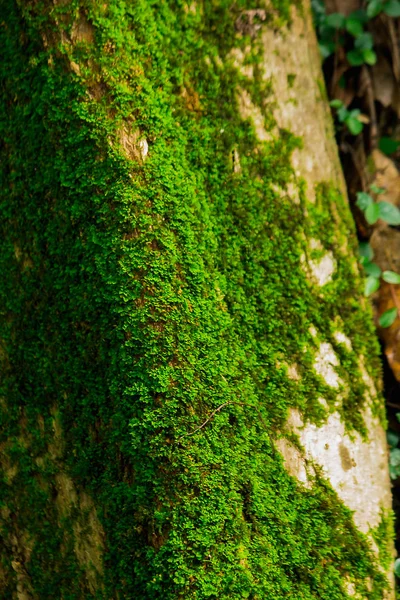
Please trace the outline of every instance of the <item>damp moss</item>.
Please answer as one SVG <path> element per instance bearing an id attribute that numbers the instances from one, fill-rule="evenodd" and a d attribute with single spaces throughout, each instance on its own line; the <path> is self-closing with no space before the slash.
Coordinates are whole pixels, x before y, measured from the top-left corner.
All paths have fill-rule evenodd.
<path id="1" fill-rule="evenodd" d="M 334 318 L 341 317 L 357 354 L 374 338 L 372 325 L 360 306 L 360 280 L 352 271 L 353 258 L 338 245 L 337 228 L 355 244 L 349 209 L 332 184 L 319 187 L 315 206 L 308 203 L 303 187 L 300 206 L 275 191 L 295 179 L 289 157 L 302 142 L 286 130 L 269 143 L 258 141 L 252 122 L 239 116 L 238 91 L 244 84 L 232 50 L 251 46 L 252 57 L 258 56 L 257 38 L 241 35 L 234 25 L 241 12 L 254 8 L 245 2 L 122 2 L 19 3 L 3 0 L 1 86 L 1 216 L 0 291 L 3 376 L 1 383 L 2 457 L 16 472 L 1 485 L 1 505 L 8 508 L 2 521 L 2 598 L 13 598 L 18 578 L 9 558 L 16 552 L 14 540 L 27 535 L 33 548 L 16 558 L 28 565 L 24 583 L 35 597 L 176 599 L 283 598 L 337 600 L 348 597 L 342 583 L 349 575 L 368 600 L 381 600 L 386 584 L 365 537 L 355 529 L 351 514 L 321 477 L 306 491 L 287 473 L 272 440 L 285 424 L 289 407 L 298 407 L 314 423 L 321 419 L 317 398 L 333 398 L 333 391 L 312 369 L 318 346 L 309 331 L 312 324 L 323 340 L 332 340 Z M 64 472 L 93 498 L 104 535 L 102 585 L 94 589 L 74 545 L 74 525 L 79 519 L 79 504 L 65 517 L 57 507 L 58 490 L 55 474 Z M 322 294 L 316 291 L 301 265 L 308 237 L 317 237 L 341 266 Z M 349 428 L 363 429 L 361 413 L 365 397 L 354 356 L 342 354 L 353 374 L 341 374 L 352 390 L 343 413 Z M 273 130 L 273 119 L 264 100 L 271 90 L 258 76 L 246 83 L 253 102 L 264 112 L 266 127 Z M 274 20 L 282 26 L 288 21 L 290 3 L 275 2 Z M 301 381 L 291 381 L 278 363 L 297 363 Z M 331 204 L 337 202 L 340 220 L 333 224 Z"/>

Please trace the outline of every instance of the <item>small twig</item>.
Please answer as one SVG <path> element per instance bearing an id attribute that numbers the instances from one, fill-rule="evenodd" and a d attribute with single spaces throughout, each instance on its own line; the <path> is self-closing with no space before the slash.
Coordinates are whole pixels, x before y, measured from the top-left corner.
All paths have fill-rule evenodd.
<path id="1" fill-rule="evenodd" d="M 231 404 L 234 404 L 242 406 L 246 406 L 250 408 L 255 409 L 259 414 L 260 419 L 265 429 L 268 429 L 266 424 L 262 417 L 260 411 L 256 407 L 242 402 L 232 401 L 227 401 L 216 408 L 206 420 L 199 426 L 191 432 L 185 434 L 179 437 L 177 441 L 178 441 L 185 437 L 192 436 L 204 427 L 215 415 L 218 412 L 224 407 Z"/>
<path id="2" fill-rule="evenodd" d="M 387 401 L 386 404 L 388 406 L 394 408 L 400 409 L 400 405 L 398 404 L 392 403 Z"/>
<path id="3" fill-rule="evenodd" d="M 243 405 L 243 403 L 240 403 L 231 401 L 227 401 L 221 405 L 211 413 L 211 414 L 201 425 L 191 432 L 183 435 L 179 438 L 178 437 L 178 441 L 184 437 L 190 436 L 194 435 L 197 431 L 201 430 L 215 415 L 218 412 L 224 407 L 227 405 L 232 404 L 239 404 Z"/>

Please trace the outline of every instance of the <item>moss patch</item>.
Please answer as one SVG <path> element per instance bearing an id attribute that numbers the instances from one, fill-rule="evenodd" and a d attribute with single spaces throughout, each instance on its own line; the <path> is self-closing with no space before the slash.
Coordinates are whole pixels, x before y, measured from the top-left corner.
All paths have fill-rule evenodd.
<path id="1" fill-rule="evenodd" d="M 357 354 L 375 337 L 360 305 L 358 276 L 349 277 L 352 261 L 338 246 L 330 206 L 338 201 L 342 236 L 355 236 L 346 204 L 331 186 L 321 187 L 317 202 L 306 220 L 304 192 L 300 206 L 273 191 L 293 180 L 290 155 L 302 142 L 285 130 L 271 143 L 260 143 L 249 120 L 240 119 L 236 92 L 244 84 L 231 55 L 232 48 L 252 44 L 254 61 L 258 55 L 257 40 L 239 34 L 234 25 L 241 11 L 252 9 L 245 3 L 128 2 L 17 3 L 3 0 L 5 21 L 1 26 L 1 135 L 2 139 L 0 291 L 3 376 L 1 383 L 3 456 L 17 472 L 3 484 L 1 502 L 10 512 L 1 525 L 7 546 L 0 556 L 3 565 L 2 598 L 12 598 L 17 576 L 10 564 L 13 536 L 26 532 L 34 542 L 28 569 L 32 592 L 41 599 L 135 597 L 143 599 L 282 598 L 337 600 L 347 598 L 342 582 L 348 574 L 366 599 L 381 600 L 385 582 L 363 535 L 356 531 L 349 512 L 322 478 L 309 490 L 302 489 L 287 473 L 271 439 L 285 422 L 289 405 L 304 410 L 311 421 L 320 419 L 318 397 L 333 398 L 332 391 L 312 368 L 316 347 L 308 328 L 312 325 L 333 345 L 333 321 L 340 313 Z M 61 519 L 56 508 L 55 473 L 66 470 L 76 486 L 93 496 L 105 536 L 103 587 L 93 590 L 73 543 L 78 514 Z M 336 256 L 341 266 L 328 288 L 319 294 L 300 266 L 308 235 L 322 239 L 322 244 Z M 348 403 L 342 410 L 350 428 L 362 429 L 363 386 L 343 371 L 342 380 L 352 382 Z M 263 98 L 263 84 L 258 77 L 246 87 L 272 127 Z M 291 381 L 280 364 L 289 360 L 300 366 L 301 382 Z M 273 18 L 283 26 L 290 4 L 277 2 Z M 358 368 L 352 356 L 339 349 L 344 369 Z M 190 435 L 223 403 L 206 427 Z M 63 437 L 63 445 L 54 451 L 56 431 Z"/>

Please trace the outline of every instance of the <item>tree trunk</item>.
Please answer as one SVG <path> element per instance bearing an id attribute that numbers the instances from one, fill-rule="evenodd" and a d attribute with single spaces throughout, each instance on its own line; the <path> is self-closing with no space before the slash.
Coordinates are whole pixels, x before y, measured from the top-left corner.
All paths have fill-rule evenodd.
<path id="1" fill-rule="evenodd" d="M 356 240 L 337 155 L 308 5 L 274 0 L 262 6 L 216 0 L 195 3 L 142 1 L 74 2 L 1 0 L 1 228 L 1 461 L 2 467 L 0 592 L 3 599 L 135 598 L 140 599 L 302 599 L 391 598 L 392 539 L 389 485 L 378 350 L 369 306 L 362 296 L 362 283 L 356 259 Z"/>

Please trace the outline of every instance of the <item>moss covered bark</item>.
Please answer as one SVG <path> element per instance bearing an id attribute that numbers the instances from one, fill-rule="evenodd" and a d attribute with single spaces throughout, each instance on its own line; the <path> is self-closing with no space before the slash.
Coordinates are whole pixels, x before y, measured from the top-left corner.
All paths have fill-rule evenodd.
<path id="1" fill-rule="evenodd" d="M 377 381 L 377 351 L 370 314 L 362 305 L 353 226 L 338 180 L 315 180 L 313 189 L 293 163 L 293 154 L 304 148 L 304 139 L 276 123 L 274 77 L 266 77 L 262 31 L 291 30 L 290 3 L 276 1 L 260 9 L 245 1 L 161 2 L 130 0 L 53 2 L 1 0 L 1 177 L 0 328 L 2 369 L 1 390 L 1 552 L 0 585 L 2 599 L 25 598 L 255 599 L 350 599 L 353 585 L 362 598 L 382 600 L 388 584 L 367 536 L 356 527 L 352 515 L 316 464 L 307 486 L 289 473 L 275 440 L 280 437 L 301 448 L 298 436 L 286 426 L 290 409 L 297 409 L 307 423 L 322 424 L 338 410 L 348 432 L 368 436 L 363 414 L 369 398 L 365 372 Z M 321 340 L 336 350 L 338 385 L 333 387 L 315 367 Z M 305 265 L 318 264 L 328 252 L 337 268 L 322 289 Z M 387 518 L 374 535 L 387 548 Z M 352 349 L 336 338 L 339 321 Z M 380 412 L 379 394 L 370 400 L 374 415 Z M 288 64 L 287 82 L 292 89 L 295 79 Z M 243 97 L 249 99 L 250 114 L 243 110 Z"/>

